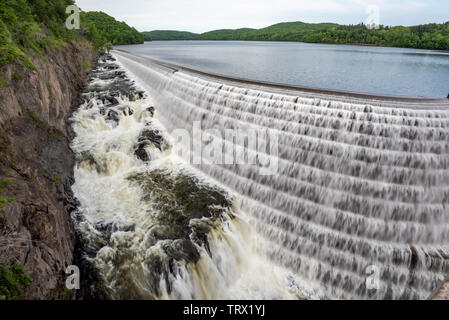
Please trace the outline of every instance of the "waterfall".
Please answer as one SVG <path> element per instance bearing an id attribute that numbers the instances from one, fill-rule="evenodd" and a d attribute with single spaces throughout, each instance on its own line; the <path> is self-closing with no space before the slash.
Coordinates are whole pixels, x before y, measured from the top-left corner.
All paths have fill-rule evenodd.
<path id="1" fill-rule="evenodd" d="M 277 89 L 265 86 L 247 85 L 175 68 L 120 51 L 113 51 L 118 64 L 147 94 L 133 102 L 120 95 L 115 114 L 120 115 L 118 123 L 108 120 L 110 107 L 91 96 L 73 118 L 76 135 L 73 149 L 81 157 L 75 172 L 74 190 L 81 203 L 78 225 L 87 238 L 101 234 L 98 224 L 112 223 L 112 236 L 105 240 L 87 239 L 94 248 L 89 257 L 101 272 L 105 284 L 113 297 L 186 298 L 265 298 L 426 299 L 444 279 L 449 270 L 449 187 L 449 104 L 442 102 L 412 102 L 354 98 Z M 158 232 L 167 233 L 158 215 L 170 212 L 159 203 L 177 195 L 159 195 L 152 189 L 174 184 L 158 182 L 162 171 L 166 175 L 191 180 L 195 191 L 220 194 L 224 201 L 211 201 L 208 210 L 219 210 L 219 214 L 193 218 L 187 224 L 192 231 L 190 235 L 155 236 Z M 159 141 L 144 147 L 150 162 L 136 158 L 136 142 L 140 141 L 145 128 L 157 133 Z M 202 151 L 216 145 L 223 153 L 222 159 L 234 159 L 238 153 L 254 163 L 233 163 L 218 161 L 215 153 L 201 152 L 201 162 L 195 160 L 195 145 Z M 238 144 L 225 130 L 242 133 L 251 131 L 262 133 L 255 145 L 244 139 Z M 189 148 L 182 148 L 174 133 L 181 129 L 190 133 Z M 180 250 L 177 241 L 194 248 L 195 253 L 180 258 L 170 252 Z M 205 238 L 192 226 L 199 221 L 209 226 Z M 200 139 L 195 139 L 195 129 L 203 131 Z M 134 113 L 121 112 L 130 106 Z M 154 105 L 155 116 L 147 110 Z"/>
<path id="2" fill-rule="evenodd" d="M 148 94 L 140 90 L 111 57 L 102 56 L 82 96 L 84 102 L 70 119 L 76 135 L 71 146 L 76 155 L 74 194 L 80 202 L 79 209 L 73 217 L 84 248 L 84 258 L 98 274 L 98 283 L 94 284 L 101 297 L 113 299 L 303 299 L 317 296 L 319 291 L 304 285 L 294 273 L 259 254 L 255 245 L 258 236 L 242 216 L 239 201 L 231 192 L 203 173 L 190 166 L 173 152 L 173 140 L 154 114 L 154 102 Z"/>

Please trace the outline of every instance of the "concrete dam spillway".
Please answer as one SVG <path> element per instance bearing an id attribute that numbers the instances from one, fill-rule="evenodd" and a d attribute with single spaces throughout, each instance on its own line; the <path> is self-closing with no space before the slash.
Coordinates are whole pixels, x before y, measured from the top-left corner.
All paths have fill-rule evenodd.
<path id="1" fill-rule="evenodd" d="M 76 137 L 72 145 L 77 157 L 74 192 L 80 202 L 80 214 L 74 218 L 85 243 L 86 259 L 98 269 L 101 286 L 108 298 L 209 299 L 302 299 L 319 298 L 342 299 L 426 299 L 439 287 L 449 272 L 449 100 L 390 98 L 303 90 L 216 77 L 158 62 L 122 51 L 113 51 L 113 68 L 106 59 L 100 63 L 85 95 L 85 102 L 72 120 Z M 202 144 L 202 151 L 211 145 L 218 145 L 230 159 L 241 153 L 256 160 L 256 164 L 217 162 L 212 154 L 203 151 L 201 161 L 191 161 L 195 156 L 177 145 L 170 133 L 180 129 L 192 133 L 191 145 Z M 276 142 L 266 137 L 258 141 L 267 146 L 263 151 L 248 143 L 238 146 L 224 133 L 227 128 L 241 133 L 250 129 L 275 135 Z M 117 89 L 112 73 L 134 89 L 134 83 L 123 76 L 125 72 L 144 92 Z M 193 132 L 197 124 L 207 139 L 197 141 Z M 181 213 L 182 218 L 172 219 L 166 215 Z M 117 96 L 106 98 L 112 87 Z M 265 163 L 272 172 L 263 173 Z"/>

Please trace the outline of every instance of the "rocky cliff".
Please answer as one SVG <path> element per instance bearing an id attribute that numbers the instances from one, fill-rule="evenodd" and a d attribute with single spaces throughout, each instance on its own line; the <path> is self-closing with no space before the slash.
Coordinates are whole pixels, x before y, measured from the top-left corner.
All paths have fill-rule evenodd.
<path id="1" fill-rule="evenodd" d="M 71 298 L 71 293 L 64 290 L 65 268 L 73 262 L 75 240 L 74 231 L 70 218 L 70 213 L 77 205 L 71 191 L 74 159 L 69 146 L 71 134 L 67 121 L 69 115 L 78 104 L 78 93 L 86 81 L 91 67 L 95 63 L 97 54 L 88 42 L 69 43 L 63 48 L 48 53 L 44 59 L 35 55 L 32 62 L 36 67 L 36 71 L 30 71 L 23 66 L 9 65 L 2 69 L 2 77 L 8 82 L 0 84 L 0 263 L 4 266 L 20 266 L 31 278 L 31 284 L 26 283 L 22 292 L 15 298 L 45 299 L 50 298 Z"/>

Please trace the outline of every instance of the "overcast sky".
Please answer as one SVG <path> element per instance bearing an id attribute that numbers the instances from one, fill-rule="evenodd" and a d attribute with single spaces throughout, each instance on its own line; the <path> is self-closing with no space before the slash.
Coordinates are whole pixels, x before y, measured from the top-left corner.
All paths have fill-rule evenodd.
<path id="1" fill-rule="evenodd" d="M 366 10 L 371 6 L 377 6 L 379 10 L 379 23 L 387 25 L 411 25 L 435 22 L 442 22 L 449 21 L 449 0 L 273 0 L 269 1 L 263 0 L 75 0 L 79 7 L 85 11 L 103 11 L 113 16 L 118 20 L 125 22 L 141 31 L 149 31 L 157 29 L 185 30 L 195 32 L 203 32 L 223 28 L 235 28 L 246 27 L 259 28 L 268 26 L 274 23 L 292 21 L 317 22 L 334 22 L 342 24 L 355 24 L 366 21 L 369 15 Z"/>

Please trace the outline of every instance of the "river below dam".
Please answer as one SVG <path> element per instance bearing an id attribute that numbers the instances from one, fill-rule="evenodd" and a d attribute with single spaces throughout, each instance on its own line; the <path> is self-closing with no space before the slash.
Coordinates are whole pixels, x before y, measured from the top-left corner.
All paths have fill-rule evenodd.
<path id="1" fill-rule="evenodd" d="M 156 63 L 146 57 L 114 50 L 112 54 L 102 56 L 82 95 L 84 102 L 70 119 L 75 135 L 71 145 L 77 160 L 73 190 L 80 204 L 73 218 L 82 243 L 84 260 L 98 276 L 93 285 L 100 296 L 112 299 L 427 299 L 443 281 L 449 271 L 449 102 L 442 100 L 394 100 L 331 95 L 290 90 L 224 80 Z"/>
<path id="2" fill-rule="evenodd" d="M 449 93 L 449 52 L 440 51 L 363 46 L 274 42 L 220 41 L 154 41 L 139 45 L 118 46 L 118 48 L 137 54 L 165 61 L 210 73 L 253 80 L 324 89 L 387 95 L 437 97 L 446 97 Z"/>

